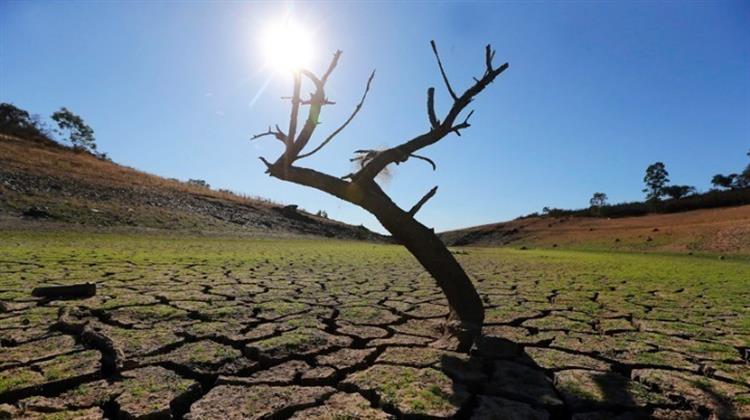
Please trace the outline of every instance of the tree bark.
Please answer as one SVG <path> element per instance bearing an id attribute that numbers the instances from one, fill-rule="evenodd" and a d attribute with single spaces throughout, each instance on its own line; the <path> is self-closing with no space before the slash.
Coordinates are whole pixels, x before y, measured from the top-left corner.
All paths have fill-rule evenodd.
<path id="1" fill-rule="evenodd" d="M 480 335 L 484 317 L 483 303 L 471 281 L 461 266 L 433 230 L 426 227 L 409 214 L 391 203 L 383 208 L 372 209 L 367 208 L 394 237 L 413 255 L 435 280 L 448 300 L 450 311 L 445 328 L 445 339 L 457 339 L 457 350 L 468 352 L 476 338 Z"/>

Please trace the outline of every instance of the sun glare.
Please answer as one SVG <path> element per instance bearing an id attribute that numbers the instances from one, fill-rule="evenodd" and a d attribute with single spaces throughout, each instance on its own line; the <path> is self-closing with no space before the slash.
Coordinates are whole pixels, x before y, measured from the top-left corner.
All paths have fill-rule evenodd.
<path id="1" fill-rule="evenodd" d="M 280 71 L 294 71 L 304 68 L 309 67 L 312 57 L 312 41 L 311 34 L 304 28 L 290 18 L 269 24 L 265 29 L 261 37 L 261 45 L 266 62 L 273 68 Z"/>

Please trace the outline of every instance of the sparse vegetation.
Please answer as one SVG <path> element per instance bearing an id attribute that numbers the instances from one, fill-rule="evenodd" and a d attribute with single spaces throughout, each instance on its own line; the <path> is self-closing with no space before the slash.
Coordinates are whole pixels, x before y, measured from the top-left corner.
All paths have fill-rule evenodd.
<path id="1" fill-rule="evenodd" d="M 306 392 L 315 392 L 316 397 L 301 405 L 318 409 L 329 394 L 358 397 L 330 411 L 364 410 L 372 419 L 388 410 L 411 416 L 451 417 L 469 400 L 473 389 L 465 381 L 483 380 L 482 398 L 498 395 L 516 404 L 540 400 L 538 410 L 545 415 L 557 393 L 578 399 L 565 409 L 575 414 L 580 402 L 612 404 L 613 395 L 625 395 L 652 407 L 708 412 L 748 413 L 747 374 L 741 349 L 750 347 L 750 315 L 745 307 L 749 297 L 745 281 L 750 272 L 750 262 L 746 257 L 723 260 L 706 256 L 528 249 L 473 248 L 457 257 L 472 276 L 487 307 L 486 336 L 524 344 L 520 359 L 483 359 L 430 347 L 441 338 L 438 327 L 445 298 L 412 257 L 399 246 L 323 240 L 280 240 L 162 234 L 89 234 L 72 232 L 2 231 L 0 270 L 5 273 L 1 304 L 14 309 L 0 318 L 0 338 L 9 351 L 0 356 L 0 401 L 20 389 L 32 396 L 52 381 L 75 380 L 67 391 L 48 396 L 58 413 L 73 401 L 78 409 L 104 407 L 116 397 L 120 412 L 147 414 L 158 412 L 170 413 L 175 399 L 197 386 L 194 380 L 182 376 L 221 375 L 220 381 L 197 394 L 189 412 L 210 417 L 233 410 L 251 410 L 244 413 L 271 413 L 297 405 Z M 106 296 L 38 305 L 30 299 L 29 290 L 43 283 L 64 283 L 82 278 L 97 279 Z M 48 336 L 51 326 L 85 320 L 115 348 L 84 351 L 75 333 Z M 123 362 L 121 374 L 104 381 L 92 373 L 99 372 L 100 351 Z M 510 373 L 483 379 L 485 363 L 499 363 L 496 371 Z M 31 354 L 30 361 L 8 365 L 20 354 Z M 706 396 L 717 392 L 723 395 L 720 406 Z M 23 345 L 34 346 L 34 353 L 13 351 Z M 683 384 L 678 398 L 672 398 L 674 385 Z M 179 315 L 190 304 L 192 316 Z M 595 379 L 609 380 L 597 387 Z M 633 370 L 627 378 L 619 372 Z"/>
<path id="2" fill-rule="evenodd" d="M 0 201 L 0 214 L 95 227 L 140 227 L 196 231 L 231 231 L 239 234 L 265 232 L 273 234 L 306 233 L 334 237 L 365 238 L 375 236 L 368 230 L 336 222 L 307 217 L 303 209 L 296 212 L 303 216 L 292 220 L 276 210 L 283 206 L 273 201 L 226 191 L 214 191 L 204 185 L 163 178 L 97 158 L 88 153 L 82 153 L 51 143 L 41 143 L 0 134 L 0 191 L 3 195 Z"/>

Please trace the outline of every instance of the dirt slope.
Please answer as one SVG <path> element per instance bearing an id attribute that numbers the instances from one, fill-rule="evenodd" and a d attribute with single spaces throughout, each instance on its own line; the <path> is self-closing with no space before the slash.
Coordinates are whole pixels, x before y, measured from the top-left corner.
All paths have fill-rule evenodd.
<path id="1" fill-rule="evenodd" d="M 691 211 L 682 213 L 662 214 L 612 219 L 585 217 L 536 217 L 445 232 L 439 235 L 447 244 L 455 246 L 468 245 L 504 245 L 538 247 L 588 248 L 636 251 L 640 250 L 674 252 L 705 252 L 750 255 L 750 205 L 734 207 Z"/>
<path id="2" fill-rule="evenodd" d="M 141 228 L 278 235 L 299 234 L 352 239 L 383 239 L 366 229 L 315 216 L 295 208 L 195 186 L 145 173 L 53 144 L 30 141 L 0 134 L 0 224 L 12 226 L 62 224 L 74 224 L 98 227 L 112 227 L 127 226 Z"/>

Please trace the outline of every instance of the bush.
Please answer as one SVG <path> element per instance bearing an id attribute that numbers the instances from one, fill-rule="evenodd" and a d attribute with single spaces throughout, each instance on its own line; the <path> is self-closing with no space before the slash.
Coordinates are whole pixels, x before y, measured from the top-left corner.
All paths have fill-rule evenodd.
<path id="1" fill-rule="evenodd" d="M 204 180 L 198 179 L 189 179 L 187 182 L 188 185 L 190 185 L 208 189 L 210 189 L 210 185 Z"/>

